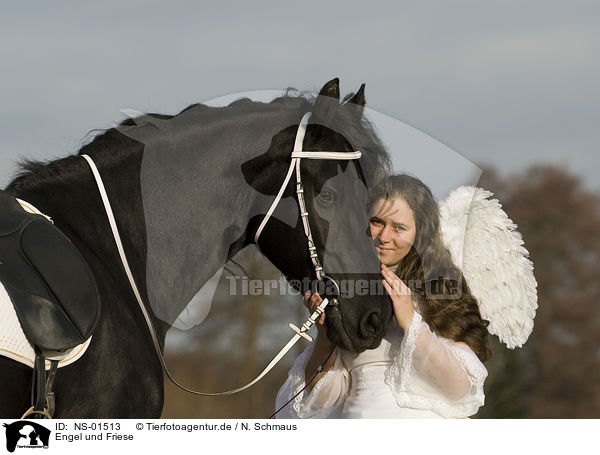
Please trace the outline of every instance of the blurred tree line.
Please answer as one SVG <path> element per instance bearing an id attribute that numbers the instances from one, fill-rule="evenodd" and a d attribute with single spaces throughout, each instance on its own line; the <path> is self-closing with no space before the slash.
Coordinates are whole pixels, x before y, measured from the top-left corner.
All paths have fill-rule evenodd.
<path id="1" fill-rule="evenodd" d="M 486 385 L 486 403 L 477 417 L 497 418 L 600 418 L 600 198 L 584 188 L 578 178 L 556 167 L 540 166 L 531 168 L 522 174 L 502 178 L 492 170 L 485 171 L 480 186 L 492 191 L 501 202 L 509 216 L 519 227 L 534 266 L 534 272 L 538 282 L 538 308 L 532 334 L 522 349 L 509 350 L 500 345 L 494 337 L 494 356 L 487 365 L 489 376 Z"/>
<path id="2" fill-rule="evenodd" d="M 477 418 L 600 418 L 600 218 L 600 199 L 597 195 L 585 189 L 577 178 L 556 167 L 533 167 L 518 175 L 502 177 L 492 169 L 486 169 L 479 186 L 492 191 L 502 204 L 511 219 L 518 225 L 530 254 L 538 284 L 539 305 L 532 334 L 523 348 L 510 350 L 490 336 L 494 355 L 486 365 L 490 373 L 486 382 L 486 405 L 477 413 Z M 270 280 L 269 294 L 243 295 L 243 279 L 224 276 L 220 279 L 209 316 L 193 330 L 181 331 L 172 329 L 167 342 L 167 362 L 174 377 L 187 386 L 206 392 L 224 391 L 245 384 L 256 376 L 293 334 L 287 327 L 288 322 L 300 323 L 308 317 L 299 295 L 289 295 L 287 286 L 280 281 L 280 273 L 253 248 L 247 248 L 236 258 L 246 270 L 232 266 L 233 271 L 242 277 L 247 271 L 248 279 Z M 296 356 L 307 344 L 302 340 L 260 383 L 241 393 L 226 397 L 199 397 L 182 392 L 167 381 L 163 418 L 267 418 L 274 410 L 275 396 Z"/>
<path id="3" fill-rule="evenodd" d="M 225 271 L 218 282 L 209 315 L 198 325 L 190 330 L 183 331 L 172 328 L 167 336 L 167 364 L 174 378 L 183 385 L 201 392 L 219 392 L 241 387 L 256 377 L 294 334 L 288 326 L 288 322 L 302 323 L 308 316 L 300 295 L 292 290 L 282 278 L 281 273 L 261 255 L 255 247 L 251 246 L 239 253 L 234 260 L 243 267 L 231 263 L 227 264 L 229 271 Z M 285 380 L 295 358 L 304 348 L 308 342 L 301 339 L 294 348 L 259 382 L 247 390 L 234 395 L 222 397 L 201 397 L 184 392 L 167 380 L 165 384 L 165 403 L 162 418 L 267 418 L 274 412 L 275 398 L 278 390 Z"/>

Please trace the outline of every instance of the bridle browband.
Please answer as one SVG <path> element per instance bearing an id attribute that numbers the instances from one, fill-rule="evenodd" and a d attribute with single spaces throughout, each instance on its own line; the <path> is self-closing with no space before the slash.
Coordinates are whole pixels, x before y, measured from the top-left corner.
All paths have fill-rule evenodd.
<path id="1" fill-rule="evenodd" d="M 179 384 L 171 375 L 166 365 L 157 335 L 150 316 L 142 300 L 128 263 L 111 206 L 100 174 L 94 162 L 90 156 L 83 154 L 82 156 L 88 163 L 93 174 L 101 196 L 121 261 L 133 292 L 143 315 L 152 338 L 154 347 L 165 374 L 176 386 L 190 393 L 203 396 L 221 396 L 234 394 L 242 391 L 252 386 L 265 376 L 294 345 L 302 337 L 312 342 L 312 338 L 306 333 L 318 319 L 324 311 L 329 302 L 326 297 L 322 302 L 299 328 L 290 323 L 290 328 L 296 333 L 256 378 L 244 386 L 224 392 L 209 393 L 194 391 Z M 318 280 L 328 279 L 333 282 L 339 294 L 339 285 L 324 273 L 318 257 L 310 228 L 307 211 L 304 199 L 304 190 L 301 178 L 300 162 L 302 158 L 311 159 L 340 160 L 353 160 L 361 157 L 361 151 L 347 152 L 303 151 L 303 143 L 306 129 L 311 113 L 307 112 L 302 118 L 297 131 L 290 167 L 283 183 L 276 197 L 258 228 L 254 238 L 256 246 L 261 233 L 277 206 L 289 182 L 295 167 L 296 173 L 296 191 L 305 233 L 307 238 L 309 254 Z"/>

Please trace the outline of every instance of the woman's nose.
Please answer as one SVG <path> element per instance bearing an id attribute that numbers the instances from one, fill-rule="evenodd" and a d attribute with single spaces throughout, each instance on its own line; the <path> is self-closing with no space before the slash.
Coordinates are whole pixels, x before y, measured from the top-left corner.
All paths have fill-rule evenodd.
<path id="1" fill-rule="evenodd" d="M 379 239 L 382 243 L 383 243 L 387 242 L 391 240 L 391 230 L 387 226 L 380 230 L 378 237 Z"/>

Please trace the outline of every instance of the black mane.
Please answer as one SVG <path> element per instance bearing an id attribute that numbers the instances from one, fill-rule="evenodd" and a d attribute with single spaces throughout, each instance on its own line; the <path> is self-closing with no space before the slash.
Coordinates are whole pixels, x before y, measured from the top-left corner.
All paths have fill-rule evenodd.
<path id="1" fill-rule="evenodd" d="M 75 154 L 63 158 L 40 161 L 36 160 L 21 160 L 18 164 L 18 170 L 6 189 L 11 192 L 23 188 L 31 188 L 43 185 L 46 181 L 69 180 L 74 177 L 71 173 L 72 165 L 78 155 L 102 153 L 105 158 L 113 156 L 118 160 L 124 152 L 142 145 L 121 133 L 118 128 L 122 126 L 134 126 L 138 118 L 126 118 L 115 127 L 90 131 L 85 138 L 92 138 Z M 375 127 L 361 115 L 357 115 L 357 109 L 348 109 L 340 108 L 336 114 L 332 128 L 349 142 L 353 148 L 363 153 L 363 171 L 370 185 L 376 180 L 378 170 L 388 171 L 391 167 L 391 162 L 388 154 L 375 132 Z M 236 108 L 248 112 L 271 105 L 280 105 L 301 110 L 305 112 L 311 110 L 316 98 L 308 92 L 300 92 L 290 87 L 282 96 L 273 99 L 270 103 L 253 101 L 248 98 L 240 98 L 223 107 L 212 107 L 197 103 L 191 104 L 175 115 L 152 113 L 144 114 L 144 116 L 160 120 L 170 120 L 192 109 L 201 110 Z M 348 100 L 354 94 L 350 93 L 343 99 Z"/>

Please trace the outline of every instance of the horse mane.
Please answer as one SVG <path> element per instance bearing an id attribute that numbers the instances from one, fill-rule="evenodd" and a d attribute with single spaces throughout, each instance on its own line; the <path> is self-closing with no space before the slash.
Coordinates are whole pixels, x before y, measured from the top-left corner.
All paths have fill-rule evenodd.
<path id="1" fill-rule="evenodd" d="M 136 124 L 136 118 L 127 118 L 114 127 L 106 129 L 93 129 L 84 136 L 84 144 L 77 153 L 63 158 L 46 160 L 20 160 L 17 164 L 17 171 L 6 188 L 9 191 L 17 191 L 24 188 L 30 189 L 51 181 L 72 181 L 74 174 L 72 163 L 78 160 L 77 157 L 83 154 L 93 155 L 99 153 L 119 161 L 124 153 L 129 153 L 132 148 L 143 145 L 119 132 L 120 126 L 132 126 Z M 342 104 L 334 119 L 333 129 L 344 137 L 353 147 L 363 153 L 363 171 L 369 183 L 373 183 L 379 170 L 390 170 L 391 161 L 388 153 L 376 134 L 374 125 L 361 115 L 357 115 L 357 109 L 344 109 Z M 227 109 L 235 108 L 242 111 L 254 112 L 259 106 L 263 108 L 282 106 L 289 108 L 296 108 L 305 112 L 311 109 L 316 99 L 314 95 L 306 90 L 302 92 L 292 88 L 287 88 L 282 96 L 275 98 L 268 103 L 250 100 L 249 98 L 240 98 L 223 107 L 213 107 L 198 103 L 191 104 L 174 115 L 154 113 L 143 114 L 144 116 L 160 120 L 170 120 L 192 109 L 198 110 Z M 345 102 L 354 95 L 350 93 L 344 98 Z"/>

